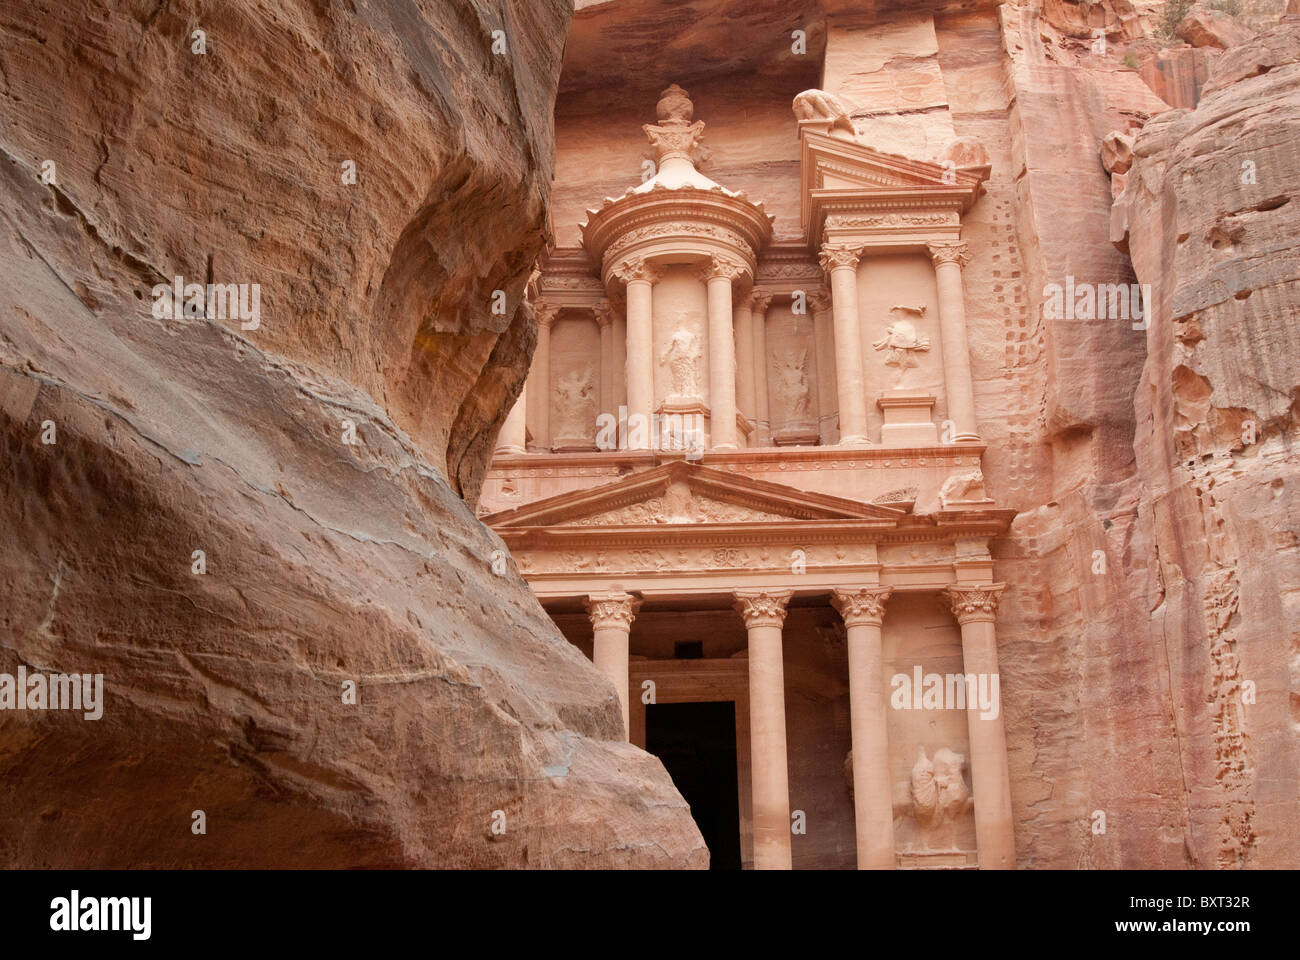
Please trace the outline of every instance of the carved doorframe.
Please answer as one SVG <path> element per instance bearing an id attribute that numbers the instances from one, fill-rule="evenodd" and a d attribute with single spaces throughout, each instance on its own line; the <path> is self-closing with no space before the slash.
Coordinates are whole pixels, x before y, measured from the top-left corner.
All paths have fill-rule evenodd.
<path id="1" fill-rule="evenodd" d="M 737 772 L 742 867 L 751 870 L 753 861 L 753 825 L 748 682 L 748 660 L 743 655 L 727 659 L 677 660 L 632 660 L 629 665 L 629 740 L 643 750 L 646 744 L 646 705 L 643 701 L 643 684 L 647 679 L 654 682 L 654 703 L 733 702 L 735 706 Z"/>

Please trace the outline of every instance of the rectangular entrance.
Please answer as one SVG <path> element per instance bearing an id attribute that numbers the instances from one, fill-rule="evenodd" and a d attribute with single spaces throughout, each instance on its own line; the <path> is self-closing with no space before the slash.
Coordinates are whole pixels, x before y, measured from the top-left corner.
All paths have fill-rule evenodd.
<path id="1" fill-rule="evenodd" d="M 736 736 L 736 705 L 733 701 L 647 704 L 645 710 L 645 749 L 660 759 L 679 791 L 690 806 L 692 815 L 710 852 L 711 870 L 741 870 L 740 822 Z"/>

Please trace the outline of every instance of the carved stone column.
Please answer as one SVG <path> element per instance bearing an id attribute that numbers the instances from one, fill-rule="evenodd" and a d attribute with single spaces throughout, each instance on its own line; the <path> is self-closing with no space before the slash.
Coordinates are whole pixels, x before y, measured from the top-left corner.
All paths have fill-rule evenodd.
<path id="1" fill-rule="evenodd" d="M 867 443 L 867 413 L 860 329 L 857 300 L 857 269 L 862 249 L 843 244 L 837 245 L 825 244 L 820 255 L 821 266 L 830 274 L 839 409 L 840 443 L 847 445 L 863 445 Z"/>
<path id="2" fill-rule="evenodd" d="M 836 421 L 837 402 L 834 364 L 826 362 L 827 358 L 834 358 L 834 347 L 830 292 L 823 290 L 812 293 L 809 300 L 814 326 L 814 346 L 817 356 L 817 391 L 819 440 L 825 446 L 837 441 L 839 433 Z"/>
<path id="3" fill-rule="evenodd" d="M 709 344 L 709 381 L 712 447 L 716 449 L 738 449 L 736 413 L 736 365 L 732 324 L 732 283 L 746 272 L 743 265 L 714 255 L 702 272 L 707 284 L 708 332 Z"/>
<path id="4" fill-rule="evenodd" d="M 1000 697 L 995 698 L 994 707 L 986 712 L 967 696 L 967 715 L 976 835 L 980 869 L 1012 869 L 1016 863 L 1007 753 Z M 961 627 L 964 674 L 991 677 L 999 676 L 995 624 L 998 602 L 1006 584 L 986 584 L 975 586 L 952 586 L 944 592 Z M 994 689 L 988 680 L 988 689 Z"/>
<path id="5" fill-rule="evenodd" d="M 893 869 L 896 865 L 894 844 L 892 801 L 887 724 L 888 695 L 883 670 L 882 630 L 885 602 L 893 591 L 892 587 L 872 586 L 832 590 L 832 603 L 842 616 L 847 630 L 857 861 L 858 869 Z"/>
<path id="6" fill-rule="evenodd" d="M 948 414 L 954 425 L 954 440 L 979 440 L 974 413 L 973 388 L 964 304 L 962 269 L 970 260 L 966 242 L 933 242 L 928 245 L 935 269 L 940 321 L 941 343 Z"/>
<path id="7" fill-rule="evenodd" d="M 559 306 L 540 301 L 533 306 L 538 325 L 538 338 L 529 378 L 535 389 L 529 391 L 530 417 L 534 426 L 534 440 L 537 446 L 547 449 L 551 447 L 550 422 L 551 404 L 553 397 L 550 364 L 550 337 L 551 327 L 559 311 Z"/>
<path id="8" fill-rule="evenodd" d="M 736 349 L 736 377 L 737 406 L 740 412 L 752 422 L 757 423 L 755 395 L 754 352 L 754 342 L 751 299 L 747 296 L 740 296 L 736 301 L 733 312 L 733 321 Z M 750 445 L 757 445 L 755 435 L 751 434 Z"/>
<path id="9" fill-rule="evenodd" d="M 640 600 L 625 592 L 590 594 L 584 601 L 594 630 L 593 659 L 595 667 L 613 682 L 620 701 L 625 740 L 629 730 L 629 644 L 630 626 L 640 606 Z"/>
<path id="10" fill-rule="evenodd" d="M 614 312 L 609 300 L 601 300 L 595 306 L 593 311 L 600 335 L 600 382 L 598 415 L 608 413 L 616 415 L 613 349 L 613 324 Z"/>
<path id="11" fill-rule="evenodd" d="M 748 634 L 748 651 L 754 843 L 754 869 L 791 869 L 791 833 L 784 696 L 782 629 L 792 591 L 737 591 L 736 607 L 744 619 Z"/>
<path id="12" fill-rule="evenodd" d="M 614 274 L 626 284 L 627 311 L 626 362 L 629 449 L 648 449 L 654 444 L 650 427 L 654 390 L 653 366 L 654 362 L 652 304 L 653 286 L 659 279 L 659 270 L 641 258 L 631 258 L 621 262 L 614 270 Z"/>
<path id="13" fill-rule="evenodd" d="M 498 455 L 526 454 L 526 422 L 528 399 L 527 379 L 516 401 L 501 428 L 494 451 Z"/>
<path id="14" fill-rule="evenodd" d="M 767 293 L 753 293 L 752 298 L 753 369 L 755 393 L 756 446 L 771 446 L 768 368 L 766 344 L 766 312 L 773 296 Z"/>

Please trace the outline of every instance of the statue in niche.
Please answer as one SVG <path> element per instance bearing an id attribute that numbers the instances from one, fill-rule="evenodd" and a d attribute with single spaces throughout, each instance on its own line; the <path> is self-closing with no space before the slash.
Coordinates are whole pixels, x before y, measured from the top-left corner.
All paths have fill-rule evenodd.
<path id="1" fill-rule="evenodd" d="M 930 339 L 920 334 L 909 316 L 919 319 L 925 316 L 925 307 L 895 306 L 890 311 L 891 322 L 886 330 L 885 336 L 871 344 L 874 350 L 887 350 L 885 365 L 895 368 L 895 388 L 901 388 L 908 370 L 919 365 L 915 354 L 930 351 Z"/>
<path id="2" fill-rule="evenodd" d="M 780 354 L 775 352 L 772 355 L 777 374 L 777 390 L 785 402 L 788 422 L 795 424 L 803 424 L 811 421 L 811 397 L 807 372 L 807 349 L 796 357 L 793 353 Z"/>
<path id="3" fill-rule="evenodd" d="M 583 373 L 573 369 L 557 383 L 556 390 L 556 409 L 557 413 L 556 432 L 557 439 L 578 439 L 589 438 L 594 424 L 593 409 L 595 402 L 595 390 L 593 366 L 589 364 Z"/>
<path id="4" fill-rule="evenodd" d="M 912 769 L 910 787 L 913 815 L 921 831 L 923 848 L 949 850 L 956 849 L 955 821 L 973 807 L 973 799 L 963 777 L 966 757 L 947 748 L 936 750 L 933 760 L 928 757 L 922 747 Z"/>
<path id="5" fill-rule="evenodd" d="M 683 326 L 673 334 L 660 360 L 669 370 L 672 384 L 671 395 L 680 398 L 699 398 L 699 386 L 697 365 L 701 355 L 696 336 Z"/>

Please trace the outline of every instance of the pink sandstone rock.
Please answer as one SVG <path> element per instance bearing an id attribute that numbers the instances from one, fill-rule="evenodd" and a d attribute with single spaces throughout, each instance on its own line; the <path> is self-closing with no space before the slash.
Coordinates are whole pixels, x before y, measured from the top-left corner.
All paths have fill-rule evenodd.
<path id="1" fill-rule="evenodd" d="M 482 4 L 373 2 L 357 17 L 325 4 L 262 5 L 234 0 L 189 15 L 164 5 L 147 17 L 81 3 L 8 8 L 0 53 L 6 103 L 0 178 L 0 464 L 0 670 L 103 673 L 103 718 L 60 712 L 0 713 L 0 864 L 10 867 L 706 867 L 701 836 L 659 761 L 623 742 L 615 691 L 558 633 L 472 506 L 498 426 L 518 392 L 537 333 L 521 295 L 544 238 L 553 159 L 552 108 L 571 5 L 565 0 L 508 0 L 485 22 Z M 153 306 L 173 279 L 260 284 L 260 322 L 159 317 Z M 498 56 L 483 25 L 505 29 L 511 54 Z M 191 53 L 195 27 L 205 30 L 206 54 Z M 191 831 L 197 810 L 206 814 L 206 834 Z M 491 310 L 498 289 L 508 309 Z"/>
<path id="2" fill-rule="evenodd" d="M 1242 44 L 1254 36 L 1254 31 L 1228 14 L 1198 5 L 1193 7 L 1176 28 L 1177 36 L 1194 47 L 1212 47 L 1224 49 Z"/>

